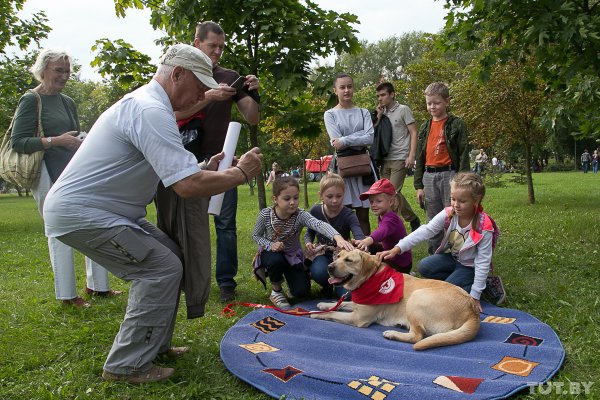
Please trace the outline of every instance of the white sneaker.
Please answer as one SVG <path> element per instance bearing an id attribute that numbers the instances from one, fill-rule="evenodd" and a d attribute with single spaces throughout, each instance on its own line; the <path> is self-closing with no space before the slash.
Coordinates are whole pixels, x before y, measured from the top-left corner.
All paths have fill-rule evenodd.
<path id="1" fill-rule="evenodd" d="M 279 292 L 272 290 L 270 298 L 271 302 L 277 307 L 282 308 L 290 308 L 291 306 L 282 290 Z"/>

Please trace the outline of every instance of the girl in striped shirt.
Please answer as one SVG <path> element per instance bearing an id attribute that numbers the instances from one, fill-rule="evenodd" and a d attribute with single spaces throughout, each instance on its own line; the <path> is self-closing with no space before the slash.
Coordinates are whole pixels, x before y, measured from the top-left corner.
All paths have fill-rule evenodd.
<path id="1" fill-rule="evenodd" d="M 303 253 L 300 242 L 300 235 L 303 227 L 307 227 L 335 241 L 337 246 L 345 250 L 352 250 L 353 246 L 348 242 L 329 224 L 315 218 L 309 213 L 298 208 L 299 198 L 299 183 L 292 177 L 278 177 L 273 184 L 273 207 L 262 209 L 258 216 L 252 236 L 259 246 L 261 264 L 265 267 L 272 287 L 270 299 L 275 306 L 282 308 L 291 307 L 282 289 L 283 280 L 287 280 L 288 287 L 291 295 L 295 297 L 303 297 L 308 295 L 310 291 L 310 279 L 304 267 Z"/>

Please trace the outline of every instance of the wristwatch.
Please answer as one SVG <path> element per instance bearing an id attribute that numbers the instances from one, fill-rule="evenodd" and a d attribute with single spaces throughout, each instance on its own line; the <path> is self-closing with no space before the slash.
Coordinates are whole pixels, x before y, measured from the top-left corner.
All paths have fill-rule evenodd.
<path id="1" fill-rule="evenodd" d="M 52 148 L 52 137 L 47 137 L 47 142 L 50 148 L 51 146 Z"/>

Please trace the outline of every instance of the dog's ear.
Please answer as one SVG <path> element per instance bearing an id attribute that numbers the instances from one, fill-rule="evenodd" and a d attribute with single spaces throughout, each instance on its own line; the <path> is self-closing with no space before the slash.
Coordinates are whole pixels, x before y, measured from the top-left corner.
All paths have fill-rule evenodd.
<path id="1" fill-rule="evenodd" d="M 362 260 L 363 266 L 373 266 L 378 269 L 381 264 L 381 261 L 379 261 L 378 257 L 375 256 L 370 254 L 371 253 L 361 251 L 360 253 Z"/>

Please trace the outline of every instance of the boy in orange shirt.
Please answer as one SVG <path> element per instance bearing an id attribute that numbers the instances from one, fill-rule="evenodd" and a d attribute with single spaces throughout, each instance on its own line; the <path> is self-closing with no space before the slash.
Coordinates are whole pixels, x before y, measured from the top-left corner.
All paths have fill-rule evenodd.
<path id="1" fill-rule="evenodd" d="M 449 89 L 443 82 L 434 82 L 425 89 L 425 98 L 428 112 L 433 116 L 419 128 L 416 153 L 416 165 L 414 179 L 414 185 L 418 202 L 425 207 L 426 216 L 428 221 L 450 204 L 450 182 L 456 171 L 470 171 L 468 135 L 465 123 L 458 117 L 448 113 L 447 109 L 450 102 Z M 433 254 L 441 242 L 442 235 L 438 235 L 429 240 L 429 253 Z"/>

